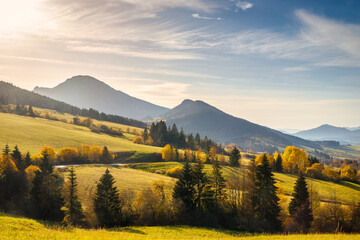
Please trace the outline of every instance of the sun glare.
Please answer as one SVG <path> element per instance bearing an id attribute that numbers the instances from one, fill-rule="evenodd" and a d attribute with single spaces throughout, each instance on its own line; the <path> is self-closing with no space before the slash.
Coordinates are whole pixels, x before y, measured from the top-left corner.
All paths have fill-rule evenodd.
<path id="1" fill-rule="evenodd" d="M 10 34 L 14 32 L 25 31 L 29 28 L 36 26 L 42 18 L 42 15 L 39 10 L 39 6 L 42 1 L 34 0 L 2 0 L 0 3 L 0 34 Z"/>

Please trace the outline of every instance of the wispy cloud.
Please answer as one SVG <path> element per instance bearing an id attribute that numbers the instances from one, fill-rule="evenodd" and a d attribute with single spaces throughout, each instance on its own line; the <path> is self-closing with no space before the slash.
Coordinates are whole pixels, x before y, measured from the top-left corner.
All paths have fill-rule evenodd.
<path id="1" fill-rule="evenodd" d="M 284 69 L 284 71 L 293 72 L 306 71 L 311 70 L 307 67 L 299 66 L 295 67 L 288 67 Z"/>
<path id="2" fill-rule="evenodd" d="M 212 20 L 217 20 L 219 21 L 223 19 L 220 17 L 215 18 L 203 16 L 201 16 L 197 13 L 193 13 L 195 14 L 192 14 L 192 17 L 197 19 Z"/>

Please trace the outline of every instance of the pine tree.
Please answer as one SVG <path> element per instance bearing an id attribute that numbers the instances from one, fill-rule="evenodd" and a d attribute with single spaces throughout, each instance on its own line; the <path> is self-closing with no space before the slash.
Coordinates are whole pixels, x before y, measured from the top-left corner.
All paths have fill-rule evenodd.
<path id="1" fill-rule="evenodd" d="M 97 190 L 94 199 L 94 210 L 101 226 L 106 227 L 113 227 L 122 225 L 122 209 L 119 194 L 117 187 L 113 185 L 115 184 L 114 178 L 110 173 L 108 169 L 107 169 L 100 179 L 97 185 Z"/>
<path id="2" fill-rule="evenodd" d="M 112 156 L 109 151 L 107 147 L 105 146 L 102 151 L 101 159 L 102 163 L 112 163 L 113 159 Z"/>
<path id="3" fill-rule="evenodd" d="M 147 128 L 145 128 L 143 132 L 142 136 L 144 140 L 145 143 L 146 141 L 149 137 L 149 134 Z"/>
<path id="4" fill-rule="evenodd" d="M 18 169 L 19 169 L 23 170 L 22 161 L 22 156 L 20 151 L 17 145 L 15 145 L 14 149 L 11 154 L 12 157 Z"/>
<path id="5" fill-rule="evenodd" d="M 28 112 L 31 117 L 35 117 L 35 114 L 31 105 L 30 105 L 28 109 Z"/>
<path id="6" fill-rule="evenodd" d="M 37 171 L 33 180 L 32 184 L 32 188 L 30 191 L 30 200 L 33 206 L 35 213 L 35 217 L 46 220 L 59 221 L 64 219 L 63 211 L 61 209 L 64 205 L 64 201 L 61 192 L 60 183 L 60 179 L 54 176 L 47 171 L 43 172 Z"/>
<path id="7" fill-rule="evenodd" d="M 8 145 L 9 144 L 6 144 L 4 149 L 3 150 L 3 155 L 8 156 L 10 153 L 10 149 Z"/>
<path id="8" fill-rule="evenodd" d="M 85 216 L 83 212 L 82 206 L 78 198 L 77 191 L 77 179 L 74 168 L 72 166 L 69 171 L 69 176 L 68 178 L 69 182 L 68 197 L 66 205 L 65 204 L 66 208 L 65 214 L 64 221 L 67 225 L 76 226 L 85 226 L 86 224 L 85 220 Z"/>
<path id="9" fill-rule="evenodd" d="M 40 168 L 42 171 L 43 172 L 48 172 L 50 175 L 53 171 L 54 167 L 52 161 L 51 161 L 47 151 L 46 149 L 43 153 L 42 162 L 40 164 Z"/>
<path id="10" fill-rule="evenodd" d="M 213 164 L 213 170 L 212 174 L 213 176 L 213 185 L 212 183 L 214 190 L 214 197 L 218 204 L 224 201 L 226 197 L 224 190 L 225 186 L 225 180 L 222 175 L 222 168 L 217 160 L 215 160 Z"/>
<path id="11" fill-rule="evenodd" d="M 282 158 L 280 154 L 278 154 L 277 158 L 275 160 L 275 169 L 277 172 L 281 172 L 283 171 L 282 162 Z"/>
<path id="12" fill-rule="evenodd" d="M 230 163 L 233 166 L 239 166 L 239 160 L 241 159 L 241 155 L 239 149 L 235 146 L 232 150 L 229 157 Z"/>
<path id="13" fill-rule="evenodd" d="M 25 169 L 31 165 L 32 165 L 32 162 L 31 157 L 29 152 L 28 151 L 24 159 L 23 164 L 23 169 Z"/>
<path id="14" fill-rule="evenodd" d="M 302 172 L 300 170 L 300 172 L 294 187 L 293 197 L 289 205 L 289 212 L 291 216 L 293 221 L 298 224 L 298 230 L 303 232 L 307 232 L 311 226 L 311 223 L 313 219 L 312 210 L 310 207 L 309 194 L 306 181 L 304 176 Z"/>
<path id="15" fill-rule="evenodd" d="M 249 163 L 247 167 L 246 175 L 245 179 L 246 179 L 245 185 L 244 202 L 244 209 L 245 215 L 248 220 L 249 221 L 255 217 L 255 213 L 256 195 L 255 197 L 256 169 L 255 158 L 251 158 Z"/>
<path id="16" fill-rule="evenodd" d="M 198 161 L 194 166 L 193 171 L 193 175 L 195 191 L 195 206 L 198 211 L 201 211 L 206 208 L 205 198 L 208 198 L 208 191 L 210 190 L 207 186 L 209 182 L 209 180 L 206 175 L 203 171 L 204 165 L 200 162 L 202 161 Z"/>
<path id="17" fill-rule="evenodd" d="M 198 132 L 195 136 L 195 142 L 199 147 L 201 143 L 200 144 L 201 139 L 199 134 Z"/>
<path id="18" fill-rule="evenodd" d="M 195 207 L 195 191 L 193 175 L 193 170 L 191 164 L 187 161 L 186 161 L 182 170 L 181 176 L 179 178 L 174 187 L 173 192 L 173 198 L 176 199 L 180 199 L 184 204 L 187 211 L 192 211 Z"/>
<path id="19" fill-rule="evenodd" d="M 281 229 L 281 224 L 278 219 L 280 212 L 280 208 L 278 204 L 279 200 L 276 194 L 277 187 L 275 185 L 275 181 L 272 174 L 268 159 L 266 154 L 262 154 L 261 163 L 256 168 L 255 174 L 256 178 L 255 183 L 255 211 L 256 217 L 260 220 L 264 220 L 272 228 L 268 230 L 277 230 Z"/>

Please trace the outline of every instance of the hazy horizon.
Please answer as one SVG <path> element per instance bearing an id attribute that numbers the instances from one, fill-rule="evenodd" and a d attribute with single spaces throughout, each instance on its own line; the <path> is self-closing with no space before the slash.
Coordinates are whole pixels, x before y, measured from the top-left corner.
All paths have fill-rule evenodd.
<path id="1" fill-rule="evenodd" d="M 15 0 L 0 3 L 0 79 L 31 91 L 36 87 L 54 87 L 74 75 L 90 75 L 111 86 L 132 96 L 169 108 L 175 107 L 185 99 L 202 100 L 229 114 L 276 129 L 309 129 L 325 124 L 341 127 L 360 127 L 360 2 L 350 1 L 265 1 L 255 0 L 241 1 L 194 0 L 168 1 L 150 0 L 146 2 L 135 0 L 104 1 L 86 0 L 73 1 L 27 0 Z"/>

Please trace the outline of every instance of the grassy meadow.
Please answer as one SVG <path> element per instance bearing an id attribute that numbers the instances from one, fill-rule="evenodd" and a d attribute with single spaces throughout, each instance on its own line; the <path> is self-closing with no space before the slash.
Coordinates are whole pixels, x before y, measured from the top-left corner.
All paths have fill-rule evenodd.
<path id="1" fill-rule="evenodd" d="M 27 239 L 76 239 L 99 239 L 103 240 L 112 239 L 145 240 L 162 239 L 209 239 L 240 240 L 244 239 L 251 240 L 259 240 L 261 239 L 268 240 L 272 239 L 277 240 L 287 239 L 292 240 L 345 240 L 349 239 L 354 240 L 360 240 L 360 235 L 332 234 L 287 235 L 254 235 L 247 233 L 237 232 L 218 229 L 202 228 L 183 226 L 149 227 L 127 227 L 112 229 L 91 229 L 91 230 L 75 228 L 62 228 L 58 226 L 49 226 L 35 220 L 6 216 L 0 216 L 0 225 L 1 239 L 5 240 L 16 239 L 20 240 Z"/>
<path id="2" fill-rule="evenodd" d="M 12 148 L 17 144 L 22 152 L 30 151 L 31 154 L 35 154 L 39 153 L 42 147 L 46 145 L 51 146 L 56 150 L 65 147 L 75 147 L 81 144 L 96 145 L 101 146 L 107 146 L 112 151 L 129 151 L 152 152 L 160 152 L 161 148 L 150 146 L 135 144 L 131 142 L 131 136 L 120 137 L 116 137 L 101 133 L 101 134 L 91 132 L 89 128 L 88 128 L 67 123 L 40 118 L 34 118 L 6 113 L 0 113 L 0 131 L 1 135 L 0 140 L 0 146 L 7 144 Z"/>

